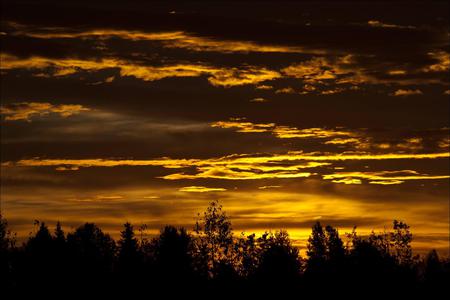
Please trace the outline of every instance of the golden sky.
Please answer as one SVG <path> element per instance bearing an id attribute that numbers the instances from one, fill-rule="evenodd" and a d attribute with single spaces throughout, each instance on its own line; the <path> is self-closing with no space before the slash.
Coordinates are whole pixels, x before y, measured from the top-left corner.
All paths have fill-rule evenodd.
<path id="1" fill-rule="evenodd" d="M 342 235 L 356 225 L 361 233 L 389 228 L 393 219 L 400 219 L 411 225 L 416 252 L 434 248 L 447 253 L 449 229 L 449 111 L 450 79 L 449 6 L 443 2 L 411 4 L 308 4 L 232 3 L 215 5 L 138 3 L 128 5 L 50 1 L 34 4 L 15 0 L 6 4 L 0 29 L 1 49 L 1 211 L 21 240 L 27 236 L 35 218 L 53 224 L 59 220 L 69 229 L 92 220 L 116 237 L 123 222 L 146 223 L 153 234 L 166 223 L 192 228 L 197 213 L 202 212 L 211 200 L 219 199 L 230 216 L 237 233 L 287 229 L 297 245 L 303 246 L 313 224 L 316 220 L 338 227 Z"/>

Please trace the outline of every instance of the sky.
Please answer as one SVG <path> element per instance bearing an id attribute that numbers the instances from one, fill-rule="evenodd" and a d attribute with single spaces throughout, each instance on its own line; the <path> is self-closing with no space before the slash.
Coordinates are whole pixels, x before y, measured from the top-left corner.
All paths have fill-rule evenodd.
<path id="1" fill-rule="evenodd" d="M 229 1 L 210 4 L 200 2 L 100 1 L 3 1 L 0 32 L 1 74 L 1 211 L 20 240 L 27 237 L 36 218 L 52 226 L 59 220 L 68 231 L 85 222 L 94 222 L 116 237 L 123 223 L 147 224 L 149 234 L 168 224 L 192 228 L 198 213 L 204 211 L 210 201 L 218 199 L 230 217 L 236 234 L 286 229 L 297 244 L 303 247 L 315 221 L 337 227 L 342 235 L 356 226 L 359 233 L 389 229 L 394 219 L 408 222 L 414 235 L 414 248 L 418 253 L 435 248 L 447 255 L 449 230 L 449 111 L 450 83 L 449 3 L 436 1 L 383 3 L 379 2 L 330 3 Z"/>

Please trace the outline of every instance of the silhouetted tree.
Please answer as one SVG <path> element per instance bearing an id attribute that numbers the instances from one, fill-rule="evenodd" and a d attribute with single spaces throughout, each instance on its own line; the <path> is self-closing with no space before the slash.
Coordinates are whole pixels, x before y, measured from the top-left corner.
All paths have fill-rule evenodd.
<path id="1" fill-rule="evenodd" d="M 143 224 L 138 227 L 139 236 L 138 243 L 138 249 L 142 256 L 141 256 L 143 268 L 149 270 L 153 268 L 154 266 L 154 262 L 155 242 L 150 239 L 147 236 L 146 229 L 147 231 L 147 224 Z"/>
<path id="2" fill-rule="evenodd" d="M 118 265 L 120 273 L 125 273 L 129 277 L 134 274 L 131 273 L 138 271 L 137 270 L 141 261 L 141 256 L 138 247 L 138 242 L 135 236 L 133 226 L 128 222 L 124 224 L 124 229 L 121 233 L 121 238 L 118 242 L 118 247 L 119 251 L 118 258 Z"/>
<path id="3" fill-rule="evenodd" d="M 14 274 L 14 268 L 12 260 L 12 253 L 15 249 L 15 238 L 11 232 L 8 228 L 8 223 L 6 219 L 0 214 L 0 279 L 4 282 L 7 289 L 13 288 L 15 284 L 15 278 L 12 278 L 17 274 Z"/>
<path id="4" fill-rule="evenodd" d="M 428 292 L 441 290 L 450 279 L 450 261 L 439 258 L 438 253 L 433 249 L 423 261 L 412 257 L 412 235 L 406 223 L 394 220 L 392 230 L 379 233 L 373 232 L 366 236 L 357 235 L 356 228 L 347 236 L 349 242 L 346 249 L 337 229 L 329 225 L 324 227 L 318 222 L 314 224 L 307 246 L 308 261 L 305 265 L 299 255 L 299 250 L 292 243 L 287 232 L 282 230 L 273 233 L 265 233 L 257 239 L 256 234 L 233 236 L 230 220 L 217 201 L 213 201 L 199 220 L 192 235 L 182 228 L 166 226 L 162 229 L 159 236 L 150 240 L 144 237 L 145 226 L 140 227 L 140 239 L 136 238 L 133 226 L 125 222 L 117 248 L 113 239 L 93 223 L 87 223 L 66 235 L 58 221 L 52 235 L 44 222 L 35 221 L 36 229 L 22 247 L 15 247 L 13 236 L 8 229 L 6 220 L 0 217 L 0 264 L 2 278 L 6 278 L 7 287 L 13 287 L 16 291 L 30 289 L 34 291 L 67 291 L 72 289 L 106 291 L 113 286 L 115 291 L 131 292 L 133 287 L 153 283 L 153 288 L 165 292 L 166 296 L 181 291 L 190 293 L 200 283 L 207 293 L 212 291 L 231 292 L 243 287 L 252 292 L 259 291 L 264 293 L 268 290 L 260 287 L 275 283 L 277 296 L 296 290 L 316 292 L 322 296 L 334 294 L 337 288 L 348 282 L 354 287 L 375 293 L 393 289 L 404 296 L 421 288 Z"/>
<path id="5" fill-rule="evenodd" d="M 321 276 L 334 283 L 335 286 L 343 284 L 348 279 L 347 268 L 347 262 L 346 251 L 344 247 L 343 242 L 339 235 L 338 230 L 329 225 L 328 224 L 325 228 L 326 258 L 323 272 L 326 272 Z"/>
<path id="6" fill-rule="evenodd" d="M 56 252 L 53 246 L 53 238 L 45 222 L 41 222 L 36 219 L 35 224 L 37 228 L 35 234 L 30 236 L 24 247 L 26 258 L 26 263 L 21 266 L 23 277 L 20 279 L 29 286 L 34 288 L 38 288 L 42 286 L 47 278 L 55 271 L 55 256 Z"/>
<path id="7" fill-rule="evenodd" d="M 235 245 L 235 251 L 236 255 L 233 264 L 235 265 L 240 276 L 244 278 L 252 276 L 255 272 L 259 264 L 260 254 L 261 250 L 258 242 L 254 233 L 247 236 L 245 236 L 243 232 Z"/>
<path id="8" fill-rule="evenodd" d="M 337 285 L 345 280 L 346 258 L 346 252 L 342 241 L 339 235 L 338 230 L 329 225 L 323 228 L 320 222 L 316 222 L 312 228 L 312 232 L 307 245 L 307 256 L 308 254 L 307 267 L 305 273 L 306 277 L 310 284 L 317 284 L 321 280 L 325 280 Z"/>
<path id="9" fill-rule="evenodd" d="M 350 258 L 349 270 L 354 282 L 362 287 L 368 288 L 374 281 L 389 288 L 396 284 L 397 275 L 397 265 L 395 257 L 392 256 L 389 251 L 389 234 L 385 233 L 379 234 L 373 232 L 366 238 L 358 236 L 355 229 L 349 236 L 351 240 L 352 246 L 350 250 Z"/>
<path id="10" fill-rule="evenodd" d="M 229 273 L 233 258 L 233 234 L 230 220 L 224 211 L 218 201 L 212 201 L 204 213 L 203 217 L 198 220 L 194 228 L 194 232 L 197 234 L 194 244 L 194 255 L 196 259 L 196 269 L 211 279 L 219 276 L 219 272 L 224 272 Z"/>
<path id="11" fill-rule="evenodd" d="M 44 252 L 48 250 L 49 249 L 53 239 L 48 228 L 44 222 L 35 221 L 35 224 L 39 227 L 34 237 L 30 237 L 29 241 L 27 243 L 27 248 L 29 248 L 31 252 L 35 253 Z"/>
<path id="12" fill-rule="evenodd" d="M 444 283 L 442 281 L 444 276 L 444 270 L 443 265 L 436 250 L 432 249 L 427 255 L 425 259 L 425 273 L 424 275 L 425 279 L 425 283 L 428 285 L 436 285 Z"/>
<path id="13" fill-rule="evenodd" d="M 59 244 L 64 244 L 66 241 L 66 239 L 64 231 L 62 230 L 61 223 L 58 221 L 55 228 L 54 235 L 54 241 Z"/>
<path id="14" fill-rule="evenodd" d="M 192 267 L 191 244 L 191 238 L 184 228 L 178 229 L 172 226 L 165 226 L 161 231 L 160 236 L 155 241 L 155 261 L 158 273 L 163 278 L 173 280 L 180 283 L 183 280 L 188 280 L 192 279 Z"/>
<path id="15" fill-rule="evenodd" d="M 67 250 L 66 237 L 61 225 L 62 224 L 58 221 L 56 224 L 54 232 L 53 241 L 53 246 L 55 253 L 55 259 L 61 264 L 61 268 L 64 267 L 65 261 L 63 261 L 67 259 L 66 254 L 67 256 Z"/>
<path id="16" fill-rule="evenodd" d="M 92 288 L 92 285 L 99 285 L 106 284 L 110 278 L 112 271 L 115 254 L 115 241 L 107 234 L 103 233 L 99 227 L 92 223 L 87 223 L 78 228 L 74 232 L 67 235 L 67 242 L 69 253 L 72 259 L 71 260 L 72 277 L 76 277 L 76 280 Z"/>
<path id="17" fill-rule="evenodd" d="M 8 251 L 10 243 L 9 241 L 8 232 L 8 225 L 7 220 L 3 218 L 1 214 L 0 215 L 0 253 L 2 253 L 2 255 Z"/>
<path id="18" fill-rule="evenodd" d="M 325 239 L 327 255 L 327 260 L 334 262 L 340 261 L 344 258 L 345 254 L 345 250 L 344 247 L 343 242 L 339 236 L 338 230 L 329 225 L 328 224 L 325 228 Z"/>
<path id="19" fill-rule="evenodd" d="M 2 254 L 3 252 L 8 250 L 15 245 L 15 237 L 13 237 L 11 232 L 8 228 L 8 223 L 6 219 L 0 214 L 0 250 Z"/>
<path id="20" fill-rule="evenodd" d="M 397 260 L 400 265 L 407 266 L 411 264 L 412 260 L 412 249 L 410 244 L 412 240 L 412 235 L 409 229 L 410 227 L 405 223 L 400 221 L 394 220 L 393 223 L 393 231 L 390 235 L 390 239 L 394 253 L 393 254 Z"/>
<path id="21" fill-rule="evenodd" d="M 39 268 L 40 267 L 44 267 L 49 264 L 49 260 L 51 259 L 54 252 L 52 248 L 53 244 L 53 239 L 48 228 L 44 222 L 35 221 L 35 225 L 39 227 L 34 236 L 31 236 L 26 244 L 25 248 L 29 256 L 32 260 L 32 264 L 39 264 L 33 267 Z"/>
<path id="22" fill-rule="evenodd" d="M 307 263 L 307 272 L 311 275 L 322 272 L 324 267 L 327 256 L 327 251 L 326 238 L 325 233 L 322 226 L 320 222 L 316 222 L 313 226 L 311 235 L 308 240 L 307 249 L 307 254 L 308 258 Z"/>
<path id="23" fill-rule="evenodd" d="M 281 230 L 273 234 L 265 233 L 258 241 L 261 247 L 260 262 L 256 274 L 256 279 L 270 282 L 292 282 L 298 279 L 300 272 L 300 263 L 298 249 L 292 245 L 287 231 Z"/>

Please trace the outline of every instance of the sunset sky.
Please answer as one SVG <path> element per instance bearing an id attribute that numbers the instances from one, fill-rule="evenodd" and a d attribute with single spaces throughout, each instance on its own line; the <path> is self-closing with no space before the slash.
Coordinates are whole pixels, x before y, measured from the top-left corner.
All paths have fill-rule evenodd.
<path id="1" fill-rule="evenodd" d="M 449 228 L 449 117 L 450 77 L 449 2 L 395 3 L 339 3 L 225 2 L 212 4 L 172 2 L 165 4 L 143 1 L 56 1 L 2 1 L 1 31 L 1 211 L 20 239 L 28 236 L 36 218 L 52 225 L 59 220 L 67 231 L 87 221 L 96 223 L 116 237 L 123 222 L 146 223 L 153 234 L 167 223 L 192 228 L 197 213 L 202 212 L 211 200 L 219 199 L 232 220 L 236 233 L 286 229 L 298 245 L 303 245 L 315 220 L 336 226 L 342 235 L 356 225 L 361 233 L 389 228 L 393 219 L 400 219 L 411 225 L 417 252 L 435 247 L 447 255 Z"/>

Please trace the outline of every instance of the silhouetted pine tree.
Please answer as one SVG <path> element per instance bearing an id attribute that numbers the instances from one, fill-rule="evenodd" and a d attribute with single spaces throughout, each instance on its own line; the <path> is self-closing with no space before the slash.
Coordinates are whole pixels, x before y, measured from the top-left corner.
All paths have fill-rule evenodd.
<path id="1" fill-rule="evenodd" d="M 143 257 L 139 247 L 137 239 L 134 232 L 133 226 L 127 221 L 123 226 L 124 227 L 121 232 L 120 239 L 118 243 L 117 266 L 116 271 L 119 275 L 117 279 L 120 281 L 120 285 L 123 289 L 130 285 L 141 283 L 144 281 L 143 274 L 144 267 L 143 262 Z"/>
<path id="2" fill-rule="evenodd" d="M 428 285 L 434 285 L 441 284 L 443 279 L 444 271 L 443 265 L 436 250 L 432 249 L 427 255 L 425 259 L 425 283 Z"/>
<path id="3" fill-rule="evenodd" d="M 326 236 L 322 226 L 320 222 L 316 222 L 313 226 L 311 235 L 308 240 L 307 249 L 307 254 L 308 258 L 307 263 L 307 272 L 312 276 L 319 273 L 323 271 L 326 260 L 327 254 Z"/>
<path id="4" fill-rule="evenodd" d="M 59 244 L 64 244 L 66 241 L 65 234 L 63 230 L 62 231 L 61 223 L 58 221 L 55 228 L 54 235 L 54 241 Z"/>
<path id="5" fill-rule="evenodd" d="M 25 245 L 26 264 L 19 266 L 23 269 L 22 274 L 24 275 L 21 279 L 29 286 L 33 288 L 40 288 L 48 277 L 54 272 L 55 263 L 54 262 L 54 256 L 55 252 L 53 246 L 53 239 L 49 230 L 45 223 L 46 222 L 40 222 L 36 220 L 35 225 L 37 229 L 33 237 L 31 235 Z"/>
<path id="6" fill-rule="evenodd" d="M 140 262 L 140 255 L 138 247 L 138 243 L 134 233 L 133 226 L 128 222 L 124 224 L 124 229 L 121 233 L 121 238 L 118 242 L 118 246 L 119 250 L 118 260 L 119 268 L 120 272 L 126 272 L 126 273 L 135 271 L 138 266 Z"/>
<path id="7" fill-rule="evenodd" d="M 183 282 L 183 280 L 188 281 L 192 281 L 193 269 L 191 251 L 192 241 L 190 236 L 184 228 L 177 229 L 176 227 L 170 226 L 165 226 L 161 231 L 160 235 L 155 241 L 155 263 L 157 268 L 157 272 L 161 279 L 173 281 L 179 284 Z"/>

